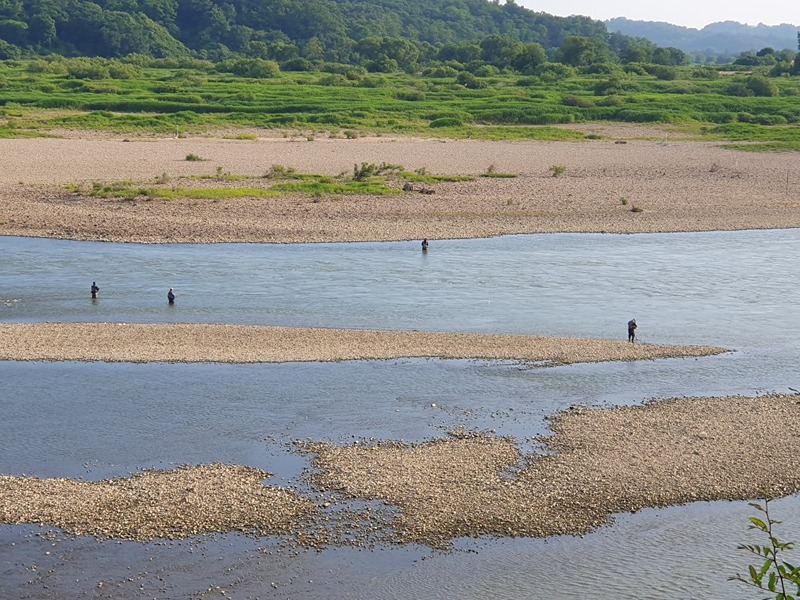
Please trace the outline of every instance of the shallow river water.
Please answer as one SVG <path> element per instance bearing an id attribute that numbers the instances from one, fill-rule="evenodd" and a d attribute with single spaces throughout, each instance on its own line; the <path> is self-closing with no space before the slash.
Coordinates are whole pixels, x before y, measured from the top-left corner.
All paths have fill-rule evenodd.
<path id="1" fill-rule="evenodd" d="M 295 245 L 130 245 L 0 237 L 0 321 L 198 322 L 304 326 L 520 333 L 625 339 L 627 319 L 636 317 L 640 342 L 717 344 L 736 351 L 719 357 L 537 368 L 509 362 L 417 360 L 262 365 L 51 363 L 0 362 L 0 474 L 97 479 L 127 475 L 138 470 L 217 461 L 255 466 L 276 473 L 271 483 L 299 483 L 307 460 L 290 451 L 293 439 L 323 439 L 346 444 L 358 436 L 422 441 L 460 426 L 514 435 L 526 451 L 533 449 L 531 438 L 546 432 L 545 417 L 575 404 L 602 406 L 639 403 L 653 397 L 752 394 L 800 388 L 800 306 L 794 301 L 800 255 L 800 230 L 657 235 L 541 235 L 433 242 L 425 255 L 417 242 Z M 528 540 L 458 540 L 452 553 L 414 547 L 296 552 L 266 538 L 226 535 L 145 544 L 70 538 L 48 527 L 0 526 L 0 598 L 187 597 L 282 598 L 743 598 L 756 597 L 726 578 L 747 568 L 748 557 L 735 546 L 748 539 L 746 503 L 702 503 L 617 516 L 611 525 L 587 536 Z M 774 503 L 783 535 L 800 539 L 800 502 L 794 496 Z M 178 293 L 177 305 L 168 308 L 165 295 L 170 286 Z M 93 280 L 102 288 L 95 303 L 88 292 Z"/>

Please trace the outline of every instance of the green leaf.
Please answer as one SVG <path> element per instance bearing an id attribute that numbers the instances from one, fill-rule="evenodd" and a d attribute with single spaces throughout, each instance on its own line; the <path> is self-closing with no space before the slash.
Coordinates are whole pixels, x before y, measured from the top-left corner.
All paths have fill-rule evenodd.
<path id="1" fill-rule="evenodd" d="M 757 585 L 761 586 L 761 582 L 762 576 L 760 576 L 753 565 L 749 565 L 749 572 L 751 580 Z"/>
<path id="2" fill-rule="evenodd" d="M 757 528 L 765 532 L 768 532 L 768 528 L 766 524 L 760 519 L 756 517 L 748 517 L 749 521 Z"/>

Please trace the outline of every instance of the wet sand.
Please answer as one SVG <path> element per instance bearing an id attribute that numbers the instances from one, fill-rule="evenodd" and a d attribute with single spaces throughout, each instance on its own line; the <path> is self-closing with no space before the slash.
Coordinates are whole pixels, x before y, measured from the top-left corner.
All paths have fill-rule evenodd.
<path id="1" fill-rule="evenodd" d="M 582 362 L 622 361 L 704 356 L 724 353 L 725 349 L 709 346 L 667 346 L 619 341 L 508 335 L 273 327 L 199 324 L 23 323 L 19 324 L 0 324 L 0 360 L 53 361 L 64 360 L 122 362 L 200 362 L 245 363 L 387 359 L 417 357 L 432 358 L 517 360 L 543 364 L 568 364 Z"/>
<path id="2" fill-rule="evenodd" d="M 27 236 L 129 242 L 282 242 L 371 241 L 485 237 L 506 234 L 558 232 L 604 232 L 623 233 L 728 230 L 800 227 L 800 173 L 793 153 L 749 153 L 722 149 L 718 145 L 683 140 L 607 139 L 578 142 L 505 142 L 376 138 L 313 140 L 263 137 L 253 141 L 213 138 L 120 140 L 116 139 L 0 139 L 4 167 L 0 175 L 0 235 Z M 352 175 L 354 163 L 399 164 L 409 170 L 423 169 L 432 174 L 473 176 L 474 181 L 425 185 L 436 193 L 408 192 L 390 196 L 286 195 L 275 198 L 136 200 L 101 199 L 67 190 L 66 186 L 128 180 L 150 187 L 164 174 L 169 181 L 163 186 L 268 187 L 273 183 L 262 176 L 275 164 L 303 173 Z M 235 182 L 197 181 L 186 177 L 213 176 L 217 169 L 252 178 Z M 513 178 L 480 178 L 489 170 L 517 175 Z M 628 129 L 611 127 L 604 135 L 628 135 Z M 564 166 L 564 173 L 553 178 L 551 166 Z M 204 161 L 185 161 L 187 154 L 200 155 Z"/>

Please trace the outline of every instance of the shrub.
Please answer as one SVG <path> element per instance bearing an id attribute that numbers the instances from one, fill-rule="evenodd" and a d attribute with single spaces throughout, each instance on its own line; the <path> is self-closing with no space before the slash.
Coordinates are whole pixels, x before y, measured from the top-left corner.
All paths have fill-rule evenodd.
<path id="1" fill-rule="evenodd" d="M 598 99 L 596 102 L 597 106 L 608 107 L 616 107 L 621 106 L 625 103 L 625 99 L 623 97 L 616 95 L 610 95 L 605 98 Z"/>
<path id="2" fill-rule="evenodd" d="M 473 74 L 478 77 L 492 77 L 496 76 L 500 74 L 500 70 L 496 66 L 487 64 L 483 64 L 481 65 L 471 65 L 469 70 Z"/>
<path id="3" fill-rule="evenodd" d="M 542 81 L 554 82 L 573 77 L 577 74 L 573 67 L 560 63 L 545 63 L 540 65 L 534 70 L 534 74 L 542 79 Z"/>
<path id="4" fill-rule="evenodd" d="M 283 179 L 292 177 L 295 173 L 295 169 L 291 167 L 282 166 L 284 165 L 273 164 L 267 172 L 265 173 L 264 178 L 273 179 Z"/>
<path id="5" fill-rule="evenodd" d="M 656 64 L 644 65 L 645 70 L 650 74 L 661 80 L 674 80 L 677 76 L 677 69 L 674 67 Z"/>
<path id="6" fill-rule="evenodd" d="M 314 70 L 314 66 L 312 62 L 307 59 L 299 57 L 297 57 L 281 63 L 280 69 L 285 72 L 305 72 Z"/>
<path id="7" fill-rule="evenodd" d="M 579 72 L 583 74 L 603 74 L 610 75 L 618 71 L 619 68 L 616 65 L 607 63 L 594 63 L 589 65 L 585 66 L 579 68 Z"/>
<path id="8" fill-rule="evenodd" d="M 758 115 L 756 118 L 756 122 L 760 125 L 783 125 L 787 124 L 787 119 L 781 115 Z"/>
<path id="9" fill-rule="evenodd" d="M 355 164 L 353 171 L 353 181 L 363 181 L 367 178 L 392 172 L 396 173 L 403 171 L 403 167 L 399 165 L 396 165 L 385 163 L 378 164 L 362 162 L 361 165 Z"/>
<path id="10" fill-rule="evenodd" d="M 549 168 L 549 170 L 552 174 L 553 177 L 557 177 L 561 175 L 566 172 L 566 167 L 559 165 L 554 165 Z"/>
<path id="11" fill-rule="evenodd" d="M 457 127 L 463 126 L 463 123 L 460 119 L 452 117 L 442 117 L 444 118 L 439 118 L 432 121 L 429 126 L 432 128 Z"/>
<path id="12" fill-rule="evenodd" d="M 566 106 L 572 106 L 582 108 L 589 108 L 595 105 L 594 104 L 591 99 L 573 95 L 567 95 L 562 99 L 562 103 Z"/>
<path id="13" fill-rule="evenodd" d="M 241 58 L 222 61 L 217 67 L 217 71 L 226 72 L 242 77 L 263 79 L 276 77 L 280 72 L 280 68 L 277 62 L 270 60 L 255 58 Z"/>
<path id="14" fill-rule="evenodd" d="M 110 73 L 108 68 L 98 61 L 90 59 L 79 58 L 69 60 L 66 68 L 68 77 L 75 79 L 88 79 L 97 80 L 110 78 Z"/>
<path id="15" fill-rule="evenodd" d="M 142 69 L 133 64 L 118 62 L 120 61 L 111 61 L 108 66 L 109 76 L 114 79 L 133 79 L 140 78 L 142 74 Z"/>
<path id="16" fill-rule="evenodd" d="M 753 95 L 761 97 L 773 97 L 778 95 L 778 89 L 775 83 L 764 77 L 759 75 L 755 75 L 748 78 L 745 84 L 748 89 L 751 90 Z"/>
<path id="17" fill-rule="evenodd" d="M 609 95 L 618 94 L 624 92 L 628 86 L 628 84 L 621 77 L 613 76 L 608 79 L 598 82 L 594 87 L 594 91 L 595 95 Z"/>
<path id="18" fill-rule="evenodd" d="M 636 63 L 630 63 L 624 66 L 624 72 L 626 73 L 638 75 L 642 76 L 648 74 L 644 67 L 640 64 Z"/>
<path id="19" fill-rule="evenodd" d="M 203 161 L 204 159 L 200 156 L 196 154 L 192 153 L 186 155 L 185 160 L 188 161 L 192 162 L 197 161 Z"/>
<path id="20" fill-rule="evenodd" d="M 754 92 L 743 82 L 733 82 L 726 88 L 725 92 L 727 95 L 734 96 L 743 97 L 754 96 Z"/>
<path id="21" fill-rule="evenodd" d="M 22 54 L 22 50 L 19 47 L 4 40 L 0 39 L 0 60 L 15 60 L 20 58 Z"/>
<path id="22" fill-rule="evenodd" d="M 460 71 L 452 67 L 444 65 L 440 65 L 442 66 L 433 67 L 423 70 L 422 74 L 424 77 L 435 78 L 442 78 L 455 77 Z"/>
<path id="23" fill-rule="evenodd" d="M 386 86 L 386 78 L 382 76 L 370 75 L 371 76 L 366 76 L 360 79 L 357 84 L 358 87 L 367 88 L 377 88 Z"/>
<path id="24" fill-rule="evenodd" d="M 334 73 L 320 78 L 317 83 L 318 85 L 325 86 L 331 86 L 335 87 L 350 86 L 352 85 L 350 81 L 343 75 Z"/>
<path id="25" fill-rule="evenodd" d="M 410 101 L 423 101 L 426 97 L 424 93 L 419 91 L 399 91 L 394 94 L 395 98 L 399 100 Z"/>
<path id="26" fill-rule="evenodd" d="M 469 89 L 482 89 L 486 87 L 485 82 L 480 81 L 474 74 L 466 71 L 459 73 L 456 77 L 456 83 L 464 86 Z"/>

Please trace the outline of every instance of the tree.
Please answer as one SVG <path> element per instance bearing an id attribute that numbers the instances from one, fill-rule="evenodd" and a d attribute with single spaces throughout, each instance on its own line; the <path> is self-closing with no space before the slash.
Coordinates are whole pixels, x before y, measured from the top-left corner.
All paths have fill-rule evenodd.
<path id="1" fill-rule="evenodd" d="M 478 44 L 471 42 L 454 43 L 444 44 L 438 51 L 436 55 L 437 59 L 444 62 L 449 61 L 455 61 L 464 64 L 477 60 L 481 55 L 481 48 Z"/>
<path id="2" fill-rule="evenodd" d="M 522 45 L 507 36 L 494 35 L 484 38 L 480 43 L 481 52 L 480 56 L 481 60 L 502 69 L 510 66 L 522 50 Z"/>
<path id="3" fill-rule="evenodd" d="M 685 52 L 679 49 L 672 47 L 665 48 L 656 48 L 653 53 L 653 57 L 652 62 L 663 65 L 670 66 L 677 66 L 685 64 L 688 62 L 688 58 Z"/>
<path id="4" fill-rule="evenodd" d="M 571 35 L 566 38 L 559 51 L 559 58 L 562 63 L 573 66 L 586 66 L 598 63 L 608 62 L 609 58 L 607 48 L 602 41 L 581 36 L 577 36 Z"/>
<path id="5" fill-rule="evenodd" d="M 538 66 L 547 62 L 547 56 L 543 47 L 537 43 L 530 43 L 524 45 L 519 53 L 512 61 L 511 66 L 518 71 L 527 74 L 532 74 Z"/>
<path id="6" fill-rule="evenodd" d="M 385 37 L 369 37 L 358 42 L 355 49 L 365 60 L 381 66 L 380 70 L 390 63 L 387 61 L 394 61 L 401 69 L 410 70 L 415 66 L 420 53 L 415 44 L 401 38 Z"/>
<path id="7" fill-rule="evenodd" d="M 644 63 L 653 62 L 653 53 L 652 49 L 644 45 L 630 45 L 620 51 L 619 56 L 622 63 Z"/>

